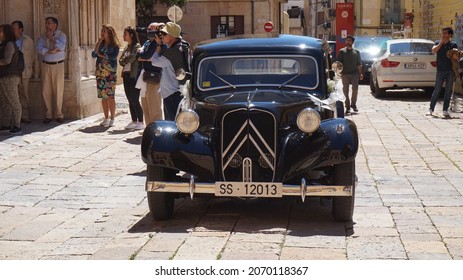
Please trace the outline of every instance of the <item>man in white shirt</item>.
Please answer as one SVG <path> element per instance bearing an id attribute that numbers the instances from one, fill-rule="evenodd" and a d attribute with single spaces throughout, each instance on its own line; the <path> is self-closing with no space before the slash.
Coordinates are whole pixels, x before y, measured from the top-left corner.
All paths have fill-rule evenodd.
<path id="1" fill-rule="evenodd" d="M 67 38 L 65 34 L 58 29 L 58 20 L 53 17 L 47 17 L 45 22 L 46 32 L 38 39 L 37 46 L 37 51 L 42 57 L 42 91 L 43 97 L 46 107 L 46 113 L 44 121 L 45 124 L 50 123 L 53 116 L 59 124 L 64 122 L 62 110 L 63 97 L 64 93 L 64 62 L 66 55 L 66 50 Z"/>

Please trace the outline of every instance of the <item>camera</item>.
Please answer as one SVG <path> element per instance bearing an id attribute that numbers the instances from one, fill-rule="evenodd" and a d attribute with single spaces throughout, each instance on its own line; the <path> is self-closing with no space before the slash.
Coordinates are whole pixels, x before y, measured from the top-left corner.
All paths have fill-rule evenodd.
<path id="1" fill-rule="evenodd" d="M 150 37 L 160 37 L 162 34 L 162 32 L 158 30 L 147 30 L 147 36 Z"/>
<path id="2" fill-rule="evenodd" d="M 147 28 L 145 27 L 136 27 L 136 32 L 141 33 L 146 33 L 147 32 Z"/>

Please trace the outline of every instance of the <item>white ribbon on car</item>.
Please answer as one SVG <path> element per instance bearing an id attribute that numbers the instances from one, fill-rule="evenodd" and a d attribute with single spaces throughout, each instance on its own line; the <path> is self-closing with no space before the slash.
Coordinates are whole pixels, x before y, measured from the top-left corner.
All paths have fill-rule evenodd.
<path id="1" fill-rule="evenodd" d="M 184 110 L 191 109 L 193 110 L 195 107 L 195 103 L 191 98 L 191 83 L 188 79 L 184 85 L 180 85 L 180 92 L 183 97 L 183 98 L 179 104 L 178 108 L 177 109 L 177 115 L 180 111 Z"/>
<path id="2" fill-rule="evenodd" d="M 336 111 L 336 102 L 339 101 L 344 102 L 346 98 L 345 97 L 343 93 L 343 88 L 341 80 L 335 78 L 335 80 L 328 80 L 328 88 L 330 92 L 329 97 L 326 99 L 320 99 L 312 94 L 308 94 L 310 99 L 318 106 L 332 111 Z"/>

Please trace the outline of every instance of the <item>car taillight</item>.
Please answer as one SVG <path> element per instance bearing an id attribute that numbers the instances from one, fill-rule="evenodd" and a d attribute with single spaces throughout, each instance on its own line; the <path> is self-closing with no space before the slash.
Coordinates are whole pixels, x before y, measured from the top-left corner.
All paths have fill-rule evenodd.
<path id="1" fill-rule="evenodd" d="M 388 59 L 384 59 L 382 60 L 381 61 L 381 66 L 384 67 L 395 67 L 399 66 L 400 62 L 390 61 Z"/>
<path id="2" fill-rule="evenodd" d="M 433 67 L 437 67 L 437 61 L 432 61 L 430 62 Z"/>

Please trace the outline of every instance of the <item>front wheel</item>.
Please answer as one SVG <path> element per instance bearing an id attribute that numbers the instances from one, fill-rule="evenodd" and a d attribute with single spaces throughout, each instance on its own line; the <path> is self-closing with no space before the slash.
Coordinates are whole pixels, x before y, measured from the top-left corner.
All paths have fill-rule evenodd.
<path id="1" fill-rule="evenodd" d="M 171 218 L 173 214 L 174 206 L 174 198 L 171 193 L 163 192 L 147 192 L 147 197 L 149 209 L 152 216 L 155 220 L 165 220 Z M 156 166 L 147 165 L 147 181 L 167 181 L 167 175 L 169 172 L 164 168 Z"/>
<path id="2" fill-rule="evenodd" d="M 352 221 L 353 213 L 354 209 L 355 195 L 355 160 L 347 163 L 345 163 L 334 166 L 334 173 L 333 171 L 334 180 L 333 180 L 336 185 L 348 185 L 352 186 L 352 196 L 344 197 L 333 197 L 332 214 L 335 220 L 342 222 L 347 222 Z"/>

